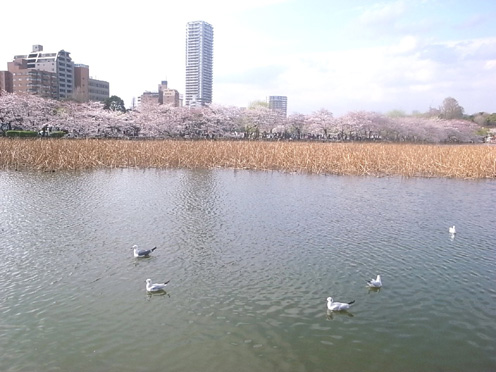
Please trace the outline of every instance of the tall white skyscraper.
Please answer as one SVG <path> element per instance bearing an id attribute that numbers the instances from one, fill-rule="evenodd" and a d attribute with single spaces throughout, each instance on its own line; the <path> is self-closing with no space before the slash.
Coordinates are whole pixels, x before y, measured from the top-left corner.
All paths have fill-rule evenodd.
<path id="1" fill-rule="evenodd" d="M 207 104 L 212 102 L 213 61 L 213 27 L 209 23 L 202 21 L 187 22 L 186 35 L 186 83 L 185 106 L 198 106 Z"/>

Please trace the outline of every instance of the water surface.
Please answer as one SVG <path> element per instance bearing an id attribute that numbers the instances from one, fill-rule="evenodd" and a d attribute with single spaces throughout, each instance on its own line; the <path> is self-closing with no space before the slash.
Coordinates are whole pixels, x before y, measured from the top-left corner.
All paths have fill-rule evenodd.
<path id="1" fill-rule="evenodd" d="M 5 371 L 255 371 L 433 371 L 496 371 L 496 277 L 495 218 L 496 182 L 469 180 L 336 177 L 225 170 L 123 170 L 57 173 L 0 172 L 0 252 L 0 370 Z M 340 301 L 356 301 L 349 313 L 327 314 L 326 299 L 329 295 Z M 167 294 L 148 296 L 144 288 L 147 277 L 156 282 L 170 279 Z M 151 259 L 135 260 L 131 248 L 134 243 L 143 248 L 158 247 Z M 364 281 L 381 273 L 384 286 L 379 292 L 368 291 Z M 457 234 L 451 238 L 447 229 L 456 224 Z"/>

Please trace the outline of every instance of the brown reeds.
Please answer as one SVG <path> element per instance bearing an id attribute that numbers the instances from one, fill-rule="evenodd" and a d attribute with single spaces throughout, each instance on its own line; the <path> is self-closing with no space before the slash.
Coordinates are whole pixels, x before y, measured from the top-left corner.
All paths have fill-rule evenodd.
<path id="1" fill-rule="evenodd" d="M 496 178 L 496 146 L 483 144 L 479 145 L 435 145 L 356 143 L 277 142 L 241 141 L 193 141 L 159 140 L 134 141 L 124 140 L 95 140 L 38 139 L 34 140 L 2 138 L 0 142 L 0 169 L 52 171 L 103 168 L 226 168 L 324 174 L 384 176 L 468 178 L 469 179 Z"/>

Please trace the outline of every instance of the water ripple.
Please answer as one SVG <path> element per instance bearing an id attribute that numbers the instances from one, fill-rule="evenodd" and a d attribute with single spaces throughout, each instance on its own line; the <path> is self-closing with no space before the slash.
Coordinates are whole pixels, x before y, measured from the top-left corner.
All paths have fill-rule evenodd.
<path id="1" fill-rule="evenodd" d="M 409 180 L 283 175 L 275 173 L 208 171 L 148 171 L 120 170 L 61 174 L 10 173 L 0 179 L 5 195 L 0 204 L 3 259 L 0 263 L 0 328 L 1 366 L 6 371 L 71 369 L 132 371 L 167 367 L 172 370 L 278 370 L 325 371 L 331 366 L 374 371 L 407 370 L 418 362 L 418 355 L 431 355 L 415 370 L 488 370 L 496 364 L 493 338 L 496 301 L 493 240 L 487 227 L 496 225 L 484 198 L 494 198 L 495 191 L 490 184 L 441 180 Z M 349 313 L 328 314 L 325 303 L 328 295 L 340 301 L 356 301 Z M 160 296 L 147 296 L 144 279 L 158 280 L 171 280 L 167 293 Z M 150 259 L 138 261 L 131 256 L 131 245 L 159 246 Z M 364 282 L 380 273 L 385 287 L 377 291 L 368 290 Z M 454 239 L 449 238 L 446 227 L 455 223 L 460 231 Z M 149 355 L 142 355 L 136 345 L 158 351 Z M 457 211 L 447 206 L 446 197 L 457 201 Z"/>

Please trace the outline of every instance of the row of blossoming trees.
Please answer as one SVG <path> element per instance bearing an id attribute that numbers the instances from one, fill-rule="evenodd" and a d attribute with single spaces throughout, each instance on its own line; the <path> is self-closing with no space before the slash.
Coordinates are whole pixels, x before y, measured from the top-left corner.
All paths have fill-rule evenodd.
<path id="1" fill-rule="evenodd" d="M 217 138 L 286 139 L 300 140 L 311 139 L 346 141 L 369 141 L 374 140 L 404 142 L 469 142 L 480 141 L 481 137 L 477 133 L 481 126 L 469 120 L 445 120 L 420 116 L 398 117 L 392 118 L 373 112 L 351 112 L 340 117 L 334 117 L 330 111 L 322 109 L 309 115 L 297 114 L 284 117 L 262 106 L 247 109 L 215 105 L 199 108 L 174 107 L 149 103 L 143 104 L 136 109 L 125 112 L 106 110 L 103 104 L 95 102 L 81 103 L 70 101 L 57 101 L 26 94 L 9 94 L 4 92 L 0 97 L 0 129 L 3 134 L 10 129 L 18 129 L 39 131 L 46 128 L 56 128 L 64 131 L 71 137 L 152 138 Z"/>

